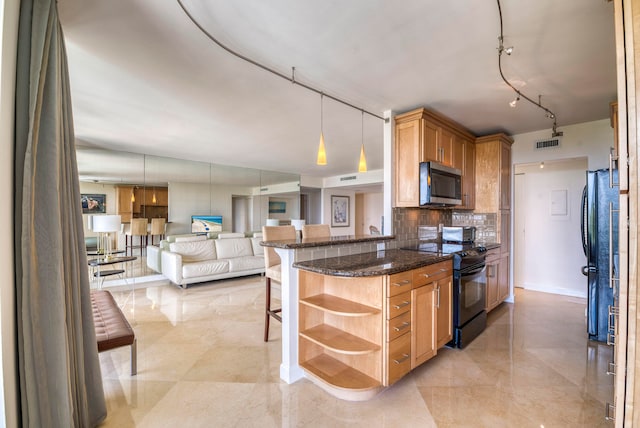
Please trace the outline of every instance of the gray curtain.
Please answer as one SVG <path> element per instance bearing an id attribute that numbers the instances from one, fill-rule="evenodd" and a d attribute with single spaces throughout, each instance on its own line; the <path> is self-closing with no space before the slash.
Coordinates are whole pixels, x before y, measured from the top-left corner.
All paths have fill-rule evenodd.
<path id="1" fill-rule="evenodd" d="M 106 417 L 106 410 L 90 301 L 90 290 L 84 241 L 65 48 L 55 0 L 21 0 L 16 85 L 15 198 L 15 240 L 18 353 L 21 425 L 27 427 L 82 427 L 95 426 Z"/>

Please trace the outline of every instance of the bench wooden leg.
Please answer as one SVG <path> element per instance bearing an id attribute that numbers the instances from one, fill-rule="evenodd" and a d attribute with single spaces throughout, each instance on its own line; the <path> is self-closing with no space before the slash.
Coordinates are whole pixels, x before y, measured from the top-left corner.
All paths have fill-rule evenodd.
<path id="1" fill-rule="evenodd" d="M 132 344 L 131 345 L 131 376 L 133 376 L 137 374 L 137 340 L 135 337 L 134 340 Z"/>

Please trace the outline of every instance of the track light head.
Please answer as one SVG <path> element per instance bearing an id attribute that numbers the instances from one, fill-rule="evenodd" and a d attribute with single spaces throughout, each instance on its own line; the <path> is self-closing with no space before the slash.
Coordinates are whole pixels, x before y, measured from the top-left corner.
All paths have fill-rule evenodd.
<path id="1" fill-rule="evenodd" d="M 511 108 L 515 108 L 517 106 L 517 102 L 520 100 L 520 96 L 518 95 L 515 99 L 510 102 L 509 105 Z"/>
<path id="2" fill-rule="evenodd" d="M 504 52 L 508 55 L 511 55 L 514 49 L 513 46 L 508 47 L 504 48 Z"/>

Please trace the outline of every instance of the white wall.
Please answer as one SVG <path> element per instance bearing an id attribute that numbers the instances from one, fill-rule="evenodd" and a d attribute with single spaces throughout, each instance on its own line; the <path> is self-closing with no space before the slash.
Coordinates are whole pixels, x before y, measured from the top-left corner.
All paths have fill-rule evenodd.
<path id="1" fill-rule="evenodd" d="M 513 284 L 528 289 L 572 296 L 587 297 L 585 277 L 581 273 L 581 268 L 585 263 L 581 240 L 581 198 L 584 185 L 587 160 L 556 170 L 533 168 L 518 176 L 520 183 L 517 190 L 523 192 L 524 196 L 516 200 L 520 205 L 514 206 L 515 224 L 523 225 L 524 233 L 515 232 L 516 246 L 518 253 L 514 255 L 514 268 L 519 272 L 513 276 L 523 282 Z M 566 215 L 563 209 L 558 209 L 566 201 Z"/>
<path id="2" fill-rule="evenodd" d="M 534 150 L 534 141 L 541 139 L 550 139 L 551 129 L 515 135 L 512 150 L 512 162 L 517 172 L 519 164 L 538 164 L 545 161 L 546 170 L 527 173 L 520 184 L 525 190 L 525 195 L 516 195 L 512 200 L 521 202 L 526 213 L 526 219 L 515 219 L 511 224 L 525 223 L 525 241 L 523 245 L 514 245 L 513 269 L 521 269 L 519 277 L 524 281 L 513 285 L 537 290 L 568 295 L 586 297 L 586 282 L 579 270 L 585 262 L 580 239 L 580 201 L 582 189 L 585 183 L 585 171 L 608 167 L 609 149 L 613 144 L 613 130 L 608 119 L 561 127 L 564 134 L 559 148 Z M 569 193 L 569 218 L 562 218 L 549 216 L 549 199 L 552 190 L 567 189 Z M 559 160 L 573 160 L 586 157 L 581 168 L 568 167 L 563 171 L 550 171 L 550 166 L 557 165 Z M 515 205 L 513 216 L 519 215 L 520 208 Z M 513 240 L 517 239 L 518 231 L 514 230 L 512 234 Z"/>
<path id="3" fill-rule="evenodd" d="M 609 148 L 613 146 L 613 130 L 610 125 L 610 119 L 604 119 L 596 121 L 561 127 L 560 130 L 565 133 L 561 138 L 561 144 L 559 148 L 554 148 L 538 150 L 534 150 L 534 141 L 542 139 L 549 139 L 551 135 L 551 129 L 514 135 L 514 143 L 512 147 L 512 164 L 519 164 L 537 162 L 558 159 L 578 158 L 586 156 L 588 160 L 588 169 L 592 170 L 608 167 Z"/>
<path id="4" fill-rule="evenodd" d="M 0 307 L 0 335 L 1 339 L 0 350 L 0 427 L 17 427 L 17 372 L 15 355 L 17 351 L 15 344 L 15 293 L 13 285 L 15 281 L 14 266 L 13 235 L 14 231 L 13 216 L 14 205 L 13 200 L 14 171 L 13 162 L 15 78 L 19 0 L 6 0 L 0 3 L 0 150 L 3 154 L 0 158 L 0 198 L 4 203 L 0 205 L 0 232 L 5 239 L 0 241 Z"/>

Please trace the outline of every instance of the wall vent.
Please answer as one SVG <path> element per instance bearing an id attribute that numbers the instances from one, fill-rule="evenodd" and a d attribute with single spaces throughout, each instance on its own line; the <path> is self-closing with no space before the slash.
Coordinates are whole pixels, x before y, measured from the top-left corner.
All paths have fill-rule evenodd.
<path id="1" fill-rule="evenodd" d="M 553 138 L 551 139 L 539 140 L 535 142 L 534 147 L 535 150 L 545 149 L 559 147 L 560 145 L 560 139 L 558 138 Z"/>
<path id="2" fill-rule="evenodd" d="M 358 177 L 354 175 L 355 176 L 350 176 L 342 177 L 341 176 L 340 181 L 347 181 L 354 180 Z"/>

